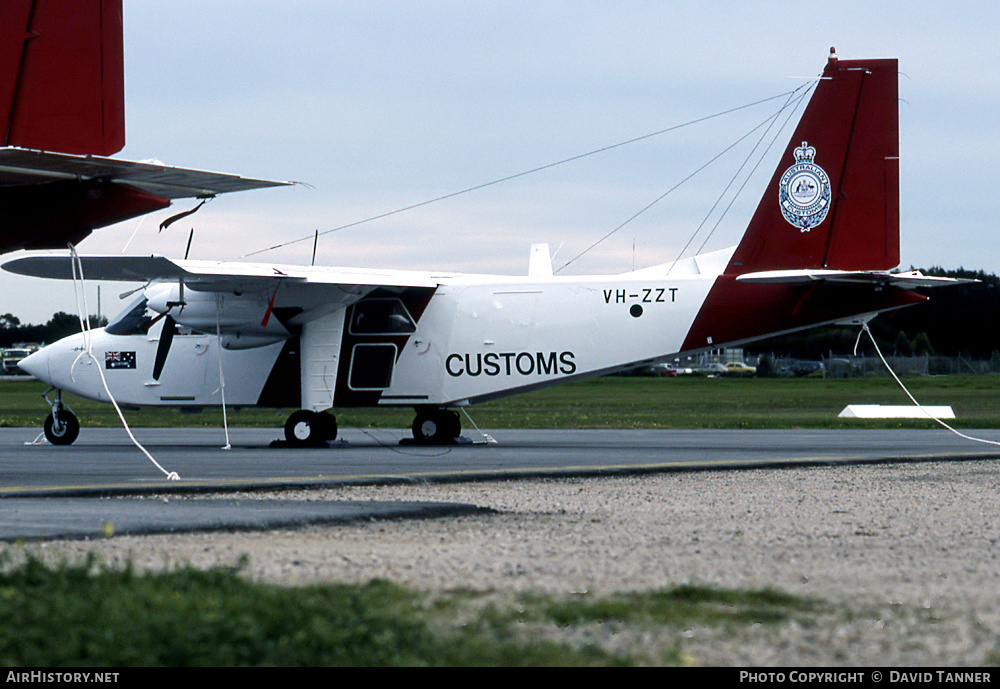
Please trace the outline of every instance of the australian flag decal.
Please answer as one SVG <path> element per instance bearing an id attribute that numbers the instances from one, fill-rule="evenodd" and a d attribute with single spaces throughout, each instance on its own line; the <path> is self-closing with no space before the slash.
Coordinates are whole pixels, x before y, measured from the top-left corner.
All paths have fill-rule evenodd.
<path id="1" fill-rule="evenodd" d="M 122 369 L 136 369 L 136 353 L 133 351 L 107 351 L 105 355 L 105 367 L 107 370 Z"/>

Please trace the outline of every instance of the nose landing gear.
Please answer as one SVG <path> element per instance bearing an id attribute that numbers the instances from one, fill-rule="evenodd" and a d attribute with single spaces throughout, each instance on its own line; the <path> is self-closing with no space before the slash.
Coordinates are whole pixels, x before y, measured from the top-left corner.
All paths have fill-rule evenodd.
<path id="1" fill-rule="evenodd" d="M 48 393 L 53 389 L 49 388 L 43 396 L 50 405 L 52 410 L 49 416 L 44 421 L 43 428 L 46 439 L 53 445 L 70 445 L 77 439 L 80 429 L 79 421 L 73 412 L 63 405 L 61 398 L 61 390 L 56 390 L 56 398 L 54 402 L 48 399 Z"/>

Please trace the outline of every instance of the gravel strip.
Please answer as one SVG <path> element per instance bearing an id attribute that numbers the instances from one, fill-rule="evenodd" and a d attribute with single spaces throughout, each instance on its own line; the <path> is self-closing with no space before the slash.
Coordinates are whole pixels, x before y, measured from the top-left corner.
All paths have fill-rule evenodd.
<path id="1" fill-rule="evenodd" d="M 836 604 L 838 611 L 807 627 L 795 623 L 741 630 L 694 629 L 666 638 L 615 638 L 615 629 L 591 630 L 600 644 L 656 648 L 680 642 L 692 663 L 712 665 L 939 665 L 979 665 L 996 660 L 1000 627 L 1000 565 L 998 561 L 1000 465 L 987 461 L 818 467 L 795 469 L 676 473 L 619 478 L 346 488 L 245 495 L 241 497 L 317 500 L 420 500 L 470 503 L 498 510 L 498 514 L 422 521 L 377 522 L 265 532 L 126 537 L 88 542 L 52 542 L 23 546 L 59 556 L 92 551 L 111 561 L 130 559 L 138 567 L 185 563 L 201 567 L 231 563 L 249 555 L 248 576 L 292 585 L 318 581 L 360 582 L 379 577 L 424 590 L 472 589 L 509 594 L 529 590 L 557 594 L 646 590 L 689 582 L 736 588 L 770 587 Z"/>

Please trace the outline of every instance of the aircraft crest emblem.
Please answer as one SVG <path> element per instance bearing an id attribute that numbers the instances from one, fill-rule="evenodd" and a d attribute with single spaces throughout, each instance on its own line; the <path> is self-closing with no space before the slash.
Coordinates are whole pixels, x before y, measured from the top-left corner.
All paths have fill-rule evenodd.
<path id="1" fill-rule="evenodd" d="M 779 182 L 779 201 L 782 213 L 787 221 L 802 232 L 807 232 L 824 221 L 831 204 L 831 184 L 825 171 L 813 162 L 817 150 L 804 141 L 801 146 L 794 149 L 796 162 L 785 171 Z"/>

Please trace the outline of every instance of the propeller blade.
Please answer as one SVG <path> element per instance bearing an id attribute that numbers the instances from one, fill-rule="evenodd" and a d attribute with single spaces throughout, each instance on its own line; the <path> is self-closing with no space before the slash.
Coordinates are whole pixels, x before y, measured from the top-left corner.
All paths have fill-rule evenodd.
<path id="1" fill-rule="evenodd" d="M 153 380 L 159 380 L 164 365 L 176 330 L 176 322 L 171 316 L 167 315 L 164 321 L 158 344 L 153 367 Z"/>

